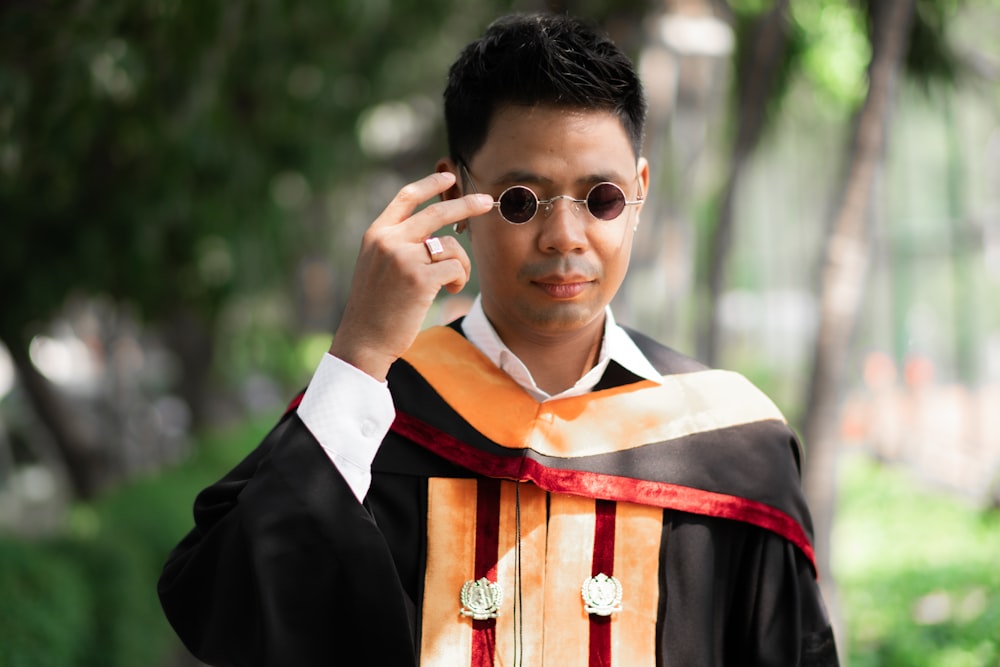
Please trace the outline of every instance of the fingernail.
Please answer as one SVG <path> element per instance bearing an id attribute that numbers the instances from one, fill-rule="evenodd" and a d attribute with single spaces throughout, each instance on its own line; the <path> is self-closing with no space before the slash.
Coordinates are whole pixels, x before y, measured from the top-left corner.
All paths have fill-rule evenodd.
<path id="1" fill-rule="evenodd" d="M 475 197 L 476 203 L 482 205 L 493 204 L 493 199 L 491 195 L 485 194 L 476 194 Z"/>

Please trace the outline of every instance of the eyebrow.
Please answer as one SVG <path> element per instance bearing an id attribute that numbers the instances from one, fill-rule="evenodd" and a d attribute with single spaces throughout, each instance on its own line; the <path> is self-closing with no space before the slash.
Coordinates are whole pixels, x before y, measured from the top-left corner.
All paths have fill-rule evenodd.
<path id="1" fill-rule="evenodd" d="M 553 186 L 554 180 L 530 171 L 514 169 L 500 175 L 492 185 L 497 186 L 507 186 L 517 184 L 532 184 L 540 186 Z M 625 183 L 628 179 L 620 174 L 613 172 L 596 172 L 576 179 L 575 185 L 591 185 L 603 182 Z"/>

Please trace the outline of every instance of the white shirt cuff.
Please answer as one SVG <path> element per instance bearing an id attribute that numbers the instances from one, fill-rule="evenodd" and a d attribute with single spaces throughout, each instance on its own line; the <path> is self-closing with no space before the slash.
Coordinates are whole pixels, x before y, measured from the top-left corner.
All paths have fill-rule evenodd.
<path id="1" fill-rule="evenodd" d="M 299 416 L 344 478 L 359 501 L 363 501 L 371 484 L 371 464 L 395 417 L 394 405 L 386 382 L 381 382 L 333 355 L 325 354 L 318 366 L 297 410 Z"/>

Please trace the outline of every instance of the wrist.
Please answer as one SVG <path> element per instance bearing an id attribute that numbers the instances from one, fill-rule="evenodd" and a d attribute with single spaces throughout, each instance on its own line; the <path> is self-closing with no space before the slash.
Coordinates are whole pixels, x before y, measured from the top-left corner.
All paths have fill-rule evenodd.
<path id="1" fill-rule="evenodd" d="M 336 336 L 329 349 L 329 353 L 372 377 L 379 382 L 385 382 L 390 366 L 396 360 L 390 356 L 362 347 L 356 347 L 344 344 L 339 344 Z"/>

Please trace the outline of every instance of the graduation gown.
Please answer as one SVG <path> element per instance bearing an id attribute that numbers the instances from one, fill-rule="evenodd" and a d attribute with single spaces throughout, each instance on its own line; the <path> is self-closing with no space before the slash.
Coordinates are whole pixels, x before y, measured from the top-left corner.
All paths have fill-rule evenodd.
<path id="1" fill-rule="evenodd" d="M 664 378 L 658 383 L 639 378 L 612 361 L 593 393 L 538 403 L 466 341 L 455 326 L 429 328 L 392 368 L 388 380 L 398 414 L 372 465 L 372 485 L 362 505 L 292 408 L 247 458 L 195 500 L 195 526 L 169 556 L 157 587 L 166 616 L 190 650 L 208 664 L 241 666 L 312 665 L 613 665 L 618 666 L 837 665 L 836 649 L 817 586 L 809 516 L 799 485 L 799 444 L 771 402 L 738 374 L 711 370 L 635 332 L 628 332 Z"/>

